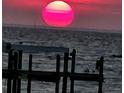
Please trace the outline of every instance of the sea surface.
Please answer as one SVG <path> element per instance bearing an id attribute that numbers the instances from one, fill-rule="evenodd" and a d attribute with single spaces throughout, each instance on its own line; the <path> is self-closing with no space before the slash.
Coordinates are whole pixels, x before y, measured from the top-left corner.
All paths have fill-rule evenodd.
<path id="1" fill-rule="evenodd" d="M 100 56 L 104 56 L 104 74 L 103 93 L 121 93 L 122 91 L 122 57 L 121 59 L 122 51 L 122 37 L 121 33 L 107 33 L 101 32 L 103 33 L 96 32 L 76 31 L 47 30 L 33 29 L 20 29 L 17 28 L 13 29 L 3 29 L 3 41 L 8 42 L 14 43 L 15 44 L 21 42 L 23 42 L 23 44 L 31 45 L 46 46 L 52 46 L 65 47 L 70 49 L 71 53 L 72 49 L 76 49 L 77 54 L 76 55 L 76 67 L 75 72 L 80 73 L 95 73 L 95 65 L 96 61 Z M 41 52 L 43 53 L 34 53 L 33 56 L 33 70 L 46 71 L 55 71 L 55 67 L 56 59 L 55 61 L 56 55 L 56 53 L 45 53 Z M 98 93 L 98 84 L 97 82 L 79 81 L 75 81 L 74 89 L 74 93 Z M 55 84 L 53 83 L 38 81 L 32 81 L 32 86 L 31 93 L 54 93 L 55 91 Z M 28 53 L 24 53 L 26 54 L 23 54 L 23 69 L 28 69 Z M 2 56 L 3 60 L 2 65 L 3 68 L 7 68 L 7 64 L 8 54 L 4 52 Z M 27 80 L 22 80 L 22 84 L 21 93 L 26 93 L 27 84 Z M 6 93 L 6 83 L 7 83 L 5 79 L 3 79 L 3 93 Z M 63 71 L 63 54 L 61 53 L 60 52 L 61 56 L 61 71 Z M 70 84 L 70 80 L 68 78 L 68 93 L 69 93 Z M 61 93 L 61 91 L 62 81 L 60 84 L 60 93 Z M 69 69 L 68 69 L 70 72 L 70 63 L 72 62 L 69 62 Z M 89 72 L 86 72 L 87 69 L 89 69 Z"/>

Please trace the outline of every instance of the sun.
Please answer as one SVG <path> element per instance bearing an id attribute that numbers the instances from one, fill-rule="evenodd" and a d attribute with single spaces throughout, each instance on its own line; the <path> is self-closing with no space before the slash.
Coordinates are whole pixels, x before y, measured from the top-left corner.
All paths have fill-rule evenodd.
<path id="1" fill-rule="evenodd" d="M 43 9 L 42 14 L 42 16 L 46 24 L 50 26 L 59 27 L 65 27 L 71 24 L 73 20 L 74 16 L 74 13 L 70 5 L 62 1 L 54 1 L 50 3 Z"/>

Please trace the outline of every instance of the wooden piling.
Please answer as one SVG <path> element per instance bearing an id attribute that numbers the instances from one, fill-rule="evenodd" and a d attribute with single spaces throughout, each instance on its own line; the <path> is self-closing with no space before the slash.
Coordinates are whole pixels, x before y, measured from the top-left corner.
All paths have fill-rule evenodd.
<path id="1" fill-rule="evenodd" d="M 13 67 L 13 71 L 12 75 L 14 75 L 13 84 L 12 93 L 17 93 L 17 76 L 15 72 L 17 71 L 18 58 L 18 52 L 16 52 L 18 51 L 14 52 L 14 58 Z"/>
<path id="2" fill-rule="evenodd" d="M 76 50 L 74 48 L 71 54 L 72 58 L 71 70 L 71 74 L 74 74 L 75 70 L 75 62 Z M 74 93 L 74 80 L 72 78 L 71 80 L 70 93 Z"/>
<path id="3" fill-rule="evenodd" d="M 102 89 L 103 77 L 103 67 L 104 57 L 101 57 L 99 62 L 100 62 L 99 77 L 99 88 L 98 93 L 102 93 Z"/>
<path id="4" fill-rule="evenodd" d="M 60 70 L 60 55 L 57 55 L 56 58 L 56 74 L 58 77 L 57 82 L 56 80 L 56 84 L 55 93 L 59 93 L 59 85 L 60 79 L 59 81 L 60 77 L 60 74 L 59 76 Z"/>
<path id="5" fill-rule="evenodd" d="M 27 89 L 27 93 L 31 93 L 31 79 L 29 74 L 28 77 L 28 82 Z M 32 70 L 32 54 L 30 54 L 29 57 L 29 72 L 33 71 Z"/>
<path id="6" fill-rule="evenodd" d="M 20 69 L 22 69 L 22 52 L 23 51 L 19 50 L 19 56 L 18 69 L 22 70 Z M 17 93 L 21 93 L 21 79 L 19 78 L 17 82 L 18 82 L 17 85 L 18 83 L 17 88 Z"/>
<path id="7" fill-rule="evenodd" d="M 62 93 L 67 93 L 67 81 L 68 69 L 68 59 L 69 53 L 64 53 L 64 72 L 63 70 L 64 73 L 63 80 Z"/>
<path id="8" fill-rule="evenodd" d="M 12 56 L 13 50 L 10 50 L 8 54 L 8 69 L 10 72 L 11 74 L 12 71 L 12 67 L 13 55 Z M 12 93 L 12 89 L 11 91 L 12 88 L 11 86 L 12 84 L 11 79 L 11 75 L 8 77 L 7 84 L 7 93 Z"/>

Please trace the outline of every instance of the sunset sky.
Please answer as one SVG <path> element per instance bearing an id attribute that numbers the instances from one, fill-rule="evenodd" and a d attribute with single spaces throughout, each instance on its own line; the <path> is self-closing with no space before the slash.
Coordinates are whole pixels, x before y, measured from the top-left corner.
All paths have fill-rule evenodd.
<path id="1" fill-rule="evenodd" d="M 121 26 L 122 22 L 121 23 L 122 18 L 121 9 L 121 0 L 62 0 L 69 4 L 72 8 L 74 12 L 75 16 L 73 21 L 72 24 L 67 27 L 68 28 L 78 28 L 82 29 L 86 28 L 91 29 L 105 29 L 112 30 L 110 29 L 117 30 L 121 30 Z M 56 0 L 3 0 L 2 8 L 3 10 L 3 24 L 13 24 L 30 25 L 34 25 L 47 26 L 44 22 L 41 16 L 42 10 L 47 4 Z"/>

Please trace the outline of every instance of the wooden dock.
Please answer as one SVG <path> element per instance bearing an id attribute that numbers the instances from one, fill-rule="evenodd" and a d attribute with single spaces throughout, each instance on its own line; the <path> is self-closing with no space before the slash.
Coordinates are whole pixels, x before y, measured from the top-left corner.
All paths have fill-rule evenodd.
<path id="1" fill-rule="evenodd" d="M 86 81 L 92 81 L 97 82 L 99 83 L 98 88 L 98 93 L 102 93 L 103 75 L 103 66 L 104 58 L 102 57 L 98 60 L 96 62 L 96 69 L 97 69 L 99 73 L 98 74 L 82 73 L 76 73 L 75 70 L 75 62 L 76 52 L 75 48 L 70 54 L 69 51 L 64 52 L 64 61 L 63 72 L 60 72 L 60 65 L 61 59 L 60 61 L 60 56 L 58 53 L 56 56 L 56 71 L 52 72 L 48 71 L 33 71 L 32 68 L 32 54 L 29 54 L 29 69 L 27 70 L 22 70 L 22 54 L 23 54 L 22 50 L 18 50 L 21 48 L 17 49 L 10 49 L 8 53 L 8 69 L 2 69 L 2 77 L 6 79 L 7 79 L 7 93 L 20 93 L 21 89 L 21 81 L 22 79 L 26 79 L 28 80 L 27 89 L 27 93 L 31 93 L 31 81 L 34 80 L 40 81 L 53 82 L 56 84 L 55 89 L 55 93 L 59 93 L 59 86 L 60 78 L 63 78 L 62 93 L 67 93 L 67 83 L 68 79 L 66 78 L 70 78 L 71 83 L 70 86 L 70 93 L 74 93 L 74 82 L 75 80 Z M 71 58 L 71 72 L 68 71 L 68 63 L 70 56 Z"/>

